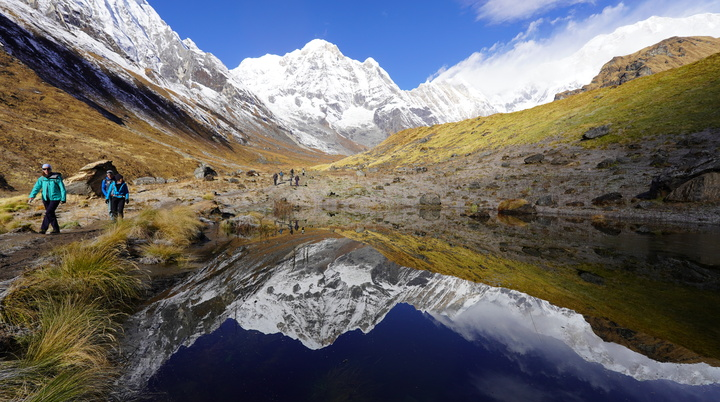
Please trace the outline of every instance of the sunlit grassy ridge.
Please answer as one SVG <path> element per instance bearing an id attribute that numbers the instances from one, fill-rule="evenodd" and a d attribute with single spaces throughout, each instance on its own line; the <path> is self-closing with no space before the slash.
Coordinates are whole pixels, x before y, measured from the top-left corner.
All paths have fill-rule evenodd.
<path id="1" fill-rule="evenodd" d="M 720 53 L 677 69 L 634 80 L 623 85 L 588 92 L 527 110 L 506 114 L 498 114 L 448 124 L 404 130 L 390 137 L 374 149 L 336 162 L 335 166 L 353 165 L 388 166 L 435 163 L 447 160 L 453 155 L 461 156 L 486 150 L 500 149 L 514 145 L 542 143 L 558 146 L 564 143 L 578 143 L 588 147 L 600 147 L 608 143 L 637 141 L 647 136 L 689 133 L 720 127 L 720 111 L 717 106 L 720 102 Z M 581 137 L 588 129 L 610 124 L 611 134 L 595 140 L 580 142 Z"/>
<path id="2" fill-rule="evenodd" d="M 720 320 L 720 312 L 715 308 L 720 302 L 720 296 L 717 292 L 683 287 L 642 277 L 623 270 L 614 270 L 596 265 L 573 266 L 547 261 L 544 267 L 491 254 L 482 254 L 461 246 L 455 246 L 439 239 L 367 230 L 360 233 L 347 230 L 337 232 L 347 237 L 374 247 L 392 261 L 401 265 L 457 277 L 475 282 L 513 289 L 546 300 L 555 305 L 571 309 L 581 314 L 608 319 L 622 326 L 674 343 L 716 362 L 720 359 L 720 334 L 715 324 Z M 578 274 L 578 268 L 604 277 L 605 285 L 601 286 L 584 281 Z M 687 311 L 698 311 L 696 305 L 709 306 L 696 315 L 690 315 Z"/>

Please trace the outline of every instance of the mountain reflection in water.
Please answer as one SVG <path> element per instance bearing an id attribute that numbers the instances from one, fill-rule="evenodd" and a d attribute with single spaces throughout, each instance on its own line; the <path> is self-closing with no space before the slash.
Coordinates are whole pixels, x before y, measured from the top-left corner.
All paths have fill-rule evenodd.
<path id="1" fill-rule="evenodd" d="M 238 248 L 218 258 L 164 298 L 132 317 L 127 329 L 128 368 L 121 382 L 130 389 L 143 390 L 144 400 L 170 401 L 359 400 L 385 401 L 486 400 L 530 401 L 543 400 L 720 401 L 720 369 L 703 363 L 690 364 L 660 363 L 617 344 L 602 341 L 581 315 L 520 292 L 402 266 L 367 245 L 329 233 L 290 237 L 282 246 L 273 240 Z"/>

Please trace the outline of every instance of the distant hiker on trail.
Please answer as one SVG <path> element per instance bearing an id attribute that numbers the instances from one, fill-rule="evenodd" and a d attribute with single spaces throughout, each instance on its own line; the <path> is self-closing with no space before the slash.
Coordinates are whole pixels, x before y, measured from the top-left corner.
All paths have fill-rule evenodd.
<path id="1" fill-rule="evenodd" d="M 294 169 L 291 169 L 290 172 L 290 176 L 291 178 L 294 177 Z"/>
<path id="2" fill-rule="evenodd" d="M 274 185 L 277 185 L 278 177 L 278 173 L 274 173 L 272 177 L 273 177 Z"/>
<path id="3" fill-rule="evenodd" d="M 124 206 L 129 203 L 129 190 L 127 184 L 124 180 L 123 176 L 118 173 L 115 177 L 115 181 L 110 184 L 109 190 L 105 202 L 110 204 L 110 215 L 113 220 L 117 219 L 117 217 L 124 218 Z"/>
<path id="4" fill-rule="evenodd" d="M 45 214 L 40 229 L 40 234 L 45 234 L 50 226 L 54 229 L 49 234 L 56 234 L 60 233 L 60 228 L 57 220 L 56 211 L 60 203 L 66 203 L 66 192 L 61 173 L 52 172 L 51 164 L 42 164 L 42 176 L 38 178 L 34 186 L 29 195 L 28 203 L 32 203 L 38 192 L 42 192 L 42 199 L 45 209 Z"/>
<path id="5" fill-rule="evenodd" d="M 106 176 L 103 180 L 101 186 L 101 190 L 103 195 L 106 200 L 108 199 L 108 195 L 109 189 L 111 183 L 114 182 L 114 173 L 111 169 L 106 172 Z M 111 210 L 111 204 L 108 202 L 106 202 L 108 206 L 108 212 L 111 217 L 112 217 Z"/>
<path id="6" fill-rule="evenodd" d="M 300 180 L 299 176 L 295 176 L 294 181 L 295 179 L 295 185 L 296 187 L 299 186 L 299 180 Z"/>
<path id="7" fill-rule="evenodd" d="M 302 168 L 302 176 L 305 176 L 305 168 Z"/>
<path id="8" fill-rule="evenodd" d="M 284 175 L 283 171 L 280 171 L 279 173 L 280 181 L 282 181 L 284 176 Z"/>

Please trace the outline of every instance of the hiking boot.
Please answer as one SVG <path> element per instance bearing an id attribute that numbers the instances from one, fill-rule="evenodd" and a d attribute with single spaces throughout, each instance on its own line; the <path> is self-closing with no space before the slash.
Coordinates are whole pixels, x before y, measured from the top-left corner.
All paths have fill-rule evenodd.
<path id="1" fill-rule="evenodd" d="M 60 231 L 52 231 L 48 234 L 53 235 L 61 234 L 60 233 Z"/>

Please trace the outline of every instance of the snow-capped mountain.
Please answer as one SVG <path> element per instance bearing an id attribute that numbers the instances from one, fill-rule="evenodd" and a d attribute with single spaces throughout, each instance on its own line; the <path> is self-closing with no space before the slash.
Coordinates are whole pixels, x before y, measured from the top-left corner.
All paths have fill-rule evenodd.
<path id="1" fill-rule="evenodd" d="M 121 383 L 139 389 L 180 347 L 189 347 L 201 336 L 213 332 L 227 320 L 235 320 L 242 328 L 270 334 L 279 333 L 298 340 L 309 349 L 327 348 L 342 334 L 358 329 L 368 334 L 398 303 L 406 303 L 432 316 L 436 320 L 469 340 L 492 338 L 506 345 L 508 350 L 542 350 L 548 343 L 563 344 L 587 361 L 601 364 L 608 369 L 640 379 L 665 379 L 685 384 L 707 384 L 720 382 L 720 369 L 703 364 L 660 363 L 616 344 L 605 342 L 597 336 L 582 315 L 519 292 L 401 266 L 390 261 L 374 248 L 343 238 L 328 238 L 317 242 L 288 246 L 282 251 L 274 247 L 273 252 L 279 258 L 270 261 L 265 251 L 251 252 L 253 245 L 222 256 L 184 283 L 169 292 L 169 297 L 158 301 L 132 317 L 126 330 L 128 366 Z"/>
<path id="2" fill-rule="evenodd" d="M 426 84 L 412 91 L 402 91 L 374 59 L 369 58 L 362 63 L 344 56 L 336 46 L 323 40 L 317 39 L 308 43 L 305 47 L 282 56 L 268 55 L 254 59 L 245 59 L 231 73 L 263 100 L 271 111 L 296 133 L 304 144 L 320 148 L 333 153 L 348 153 L 345 144 L 338 143 L 334 138 L 337 134 L 368 147 L 376 145 L 393 133 L 403 129 L 461 120 L 482 115 L 492 114 L 496 111 L 480 93 L 461 85 L 441 84 Z"/>
<path id="3" fill-rule="evenodd" d="M 539 45 L 517 57 L 511 52 L 487 58 L 475 55 L 411 91 L 402 91 L 372 57 L 362 62 L 346 58 L 336 46 L 322 40 L 313 40 L 303 48 L 282 56 L 268 55 L 255 59 L 247 59 L 231 71 L 213 55 L 202 51 L 189 39 L 181 40 L 145 0 L 0 0 L 0 12 L 20 28 L 5 27 L 6 38 L 0 38 L 5 50 L 36 70 L 47 81 L 100 109 L 120 123 L 128 111 L 158 128 L 194 133 L 213 141 L 233 141 L 281 153 L 290 148 L 304 150 L 315 148 L 328 153 L 351 154 L 377 144 L 393 133 L 406 128 L 450 122 L 501 112 L 520 110 L 551 101 L 556 93 L 579 88 L 590 81 L 604 63 L 615 56 L 631 53 L 668 37 L 699 35 L 720 36 L 720 14 L 706 14 L 680 19 L 656 17 L 594 38 L 574 54 L 561 58 Z M 87 65 L 82 71 L 67 66 L 79 63 Z M 68 62 L 69 53 L 83 60 Z M 62 58 L 57 53 L 68 51 Z"/>

